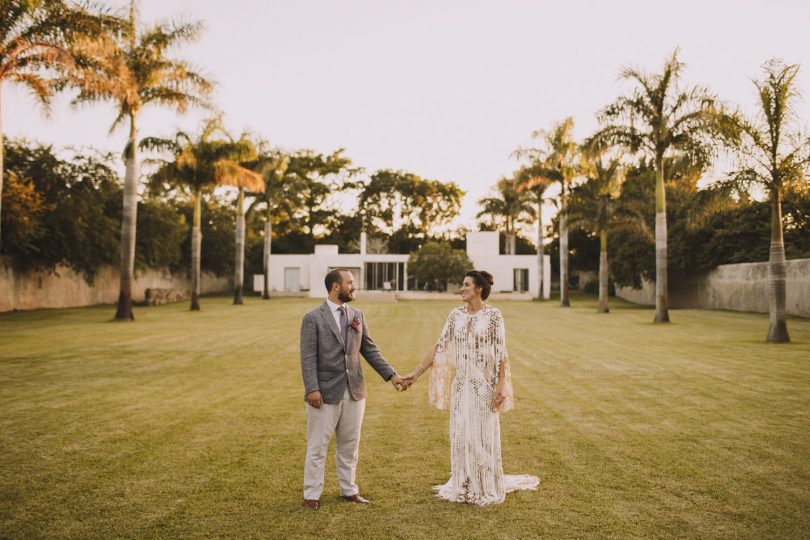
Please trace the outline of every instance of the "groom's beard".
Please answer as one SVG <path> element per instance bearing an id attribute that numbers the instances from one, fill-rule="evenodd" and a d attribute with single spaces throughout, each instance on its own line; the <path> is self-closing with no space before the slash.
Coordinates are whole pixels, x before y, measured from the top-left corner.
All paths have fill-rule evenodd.
<path id="1" fill-rule="evenodd" d="M 353 295 L 354 291 L 353 290 L 349 292 L 341 292 L 338 294 L 338 298 L 341 302 L 345 303 L 350 302 L 354 299 Z"/>

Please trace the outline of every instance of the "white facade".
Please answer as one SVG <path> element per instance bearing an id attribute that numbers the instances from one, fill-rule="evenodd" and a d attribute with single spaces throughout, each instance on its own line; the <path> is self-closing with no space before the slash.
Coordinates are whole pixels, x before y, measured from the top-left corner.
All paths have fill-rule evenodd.
<path id="1" fill-rule="evenodd" d="M 320 297 L 325 294 L 324 279 L 329 270 L 336 268 L 346 268 L 352 270 L 356 280 L 358 289 L 395 290 L 408 291 L 407 255 L 383 254 L 366 254 L 365 233 L 361 233 L 361 254 L 339 254 L 337 245 L 317 245 L 313 254 L 301 255 L 270 255 L 269 288 L 275 292 L 289 292 L 308 291 L 310 297 Z M 493 292 L 528 290 L 536 296 L 538 259 L 536 255 L 499 255 L 498 232 L 470 232 L 467 238 L 467 253 L 476 268 L 488 271 L 493 275 L 495 283 Z M 545 255 L 544 274 L 544 298 L 550 298 L 550 259 Z M 254 275 L 254 291 L 261 292 L 263 288 L 263 275 Z M 380 263 L 371 270 L 378 275 L 367 275 L 367 263 Z"/>
<path id="2" fill-rule="evenodd" d="M 493 231 L 468 233 L 467 242 L 467 253 L 476 269 L 485 270 L 493 275 L 494 281 L 493 292 L 509 292 L 524 289 L 536 296 L 538 285 L 538 255 L 499 255 L 499 232 Z M 544 261 L 543 298 L 550 299 L 550 281 L 551 273 L 550 256 L 544 255 Z M 519 281 L 526 278 L 529 282 L 521 287 L 517 286 L 516 279 Z"/>

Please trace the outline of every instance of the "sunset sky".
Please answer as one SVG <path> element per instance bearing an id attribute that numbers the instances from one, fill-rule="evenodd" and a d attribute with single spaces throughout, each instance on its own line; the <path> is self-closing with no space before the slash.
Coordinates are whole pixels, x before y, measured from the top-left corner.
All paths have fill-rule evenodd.
<path id="1" fill-rule="evenodd" d="M 798 84 L 807 98 L 810 91 L 810 3 L 801 0 L 739 1 L 502 1 L 411 0 L 407 1 L 141 0 L 140 9 L 143 22 L 172 18 L 204 20 L 206 29 L 199 41 L 178 51 L 218 83 L 214 99 L 231 131 L 251 130 L 287 149 L 307 147 L 328 153 L 343 146 L 348 156 L 371 172 L 379 168 L 403 169 L 424 177 L 456 182 L 467 192 L 462 211 L 464 224 L 472 224 L 477 202 L 502 175 L 507 175 L 519 165 L 510 155 L 516 147 L 531 145 L 530 133 L 573 115 L 578 139 L 589 135 L 597 126 L 594 113 L 630 88 L 616 79 L 625 64 L 656 71 L 677 46 L 687 67 L 685 83 L 706 85 L 728 103 L 753 112 L 755 96 L 751 78 L 760 76 L 760 64 L 774 56 L 803 66 Z M 18 88 L 3 87 L 3 128 L 7 136 L 20 136 L 61 146 L 82 144 L 120 152 L 126 136 L 125 129 L 107 135 L 114 115 L 110 105 L 96 105 L 72 111 L 64 98 L 58 101 L 50 118 L 43 117 L 30 97 Z M 180 117 L 165 109 L 152 109 L 143 117 L 141 135 L 169 134 L 177 128 L 194 129 L 204 114 L 196 112 Z M 798 110 L 805 122 L 810 121 L 810 108 L 805 100 Z M 124 8 L 128 2 L 117 0 L 108 5 Z"/>

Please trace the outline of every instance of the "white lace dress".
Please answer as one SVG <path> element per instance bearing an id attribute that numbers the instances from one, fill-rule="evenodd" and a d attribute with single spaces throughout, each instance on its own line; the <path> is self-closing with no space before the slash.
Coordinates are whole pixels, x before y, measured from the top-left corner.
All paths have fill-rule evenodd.
<path id="1" fill-rule="evenodd" d="M 438 341 L 430 376 L 429 393 L 430 404 L 440 409 L 450 411 L 451 475 L 446 484 L 433 487 L 439 497 L 451 501 L 482 505 L 504 502 L 505 494 L 513 491 L 538 489 L 539 479 L 534 475 L 503 475 L 501 456 L 499 413 L 514 408 L 511 374 L 505 343 L 505 329 L 502 314 L 498 309 L 485 304 L 484 308 L 471 315 L 464 306 L 454 309 L 448 318 Z M 496 409 L 492 406 L 499 369 L 499 363 L 503 363 L 505 401 Z"/>

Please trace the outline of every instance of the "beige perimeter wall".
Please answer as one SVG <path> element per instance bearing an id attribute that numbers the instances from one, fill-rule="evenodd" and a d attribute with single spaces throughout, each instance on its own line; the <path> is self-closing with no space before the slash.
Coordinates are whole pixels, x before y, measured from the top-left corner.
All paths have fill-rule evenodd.
<path id="1" fill-rule="evenodd" d="M 0 259 L 0 312 L 46 308 L 74 307 L 101 304 L 112 304 L 117 302 L 119 291 L 119 271 L 117 267 L 102 267 L 91 286 L 82 277 L 66 267 L 58 267 L 54 273 L 40 272 L 17 273 L 8 260 Z M 158 288 L 173 289 L 183 292 L 187 298 L 190 290 L 190 280 L 183 274 L 173 274 L 166 270 L 150 270 L 137 275 L 133 285 L 133 301 L 137 303 L 143 302 L 146 288 Z M 201 282 L 201 293 L 228 291 L 230 287 L 230 281 L 204 272 Z"/>
<path id="2" fill-rule="evenodd" d="M 670 308 L 696 308 L 768 313 L 768 262 L 720 265 L 705 275 L 682 278 L 670 276 Z M 787 261 L 786 309 L 788 314 L 810 318 L 810 258 Z M 654 305 L 654 284 L 645 281 L 641 289 L 617 288 L 616 295 L 634 303 Z"/>

